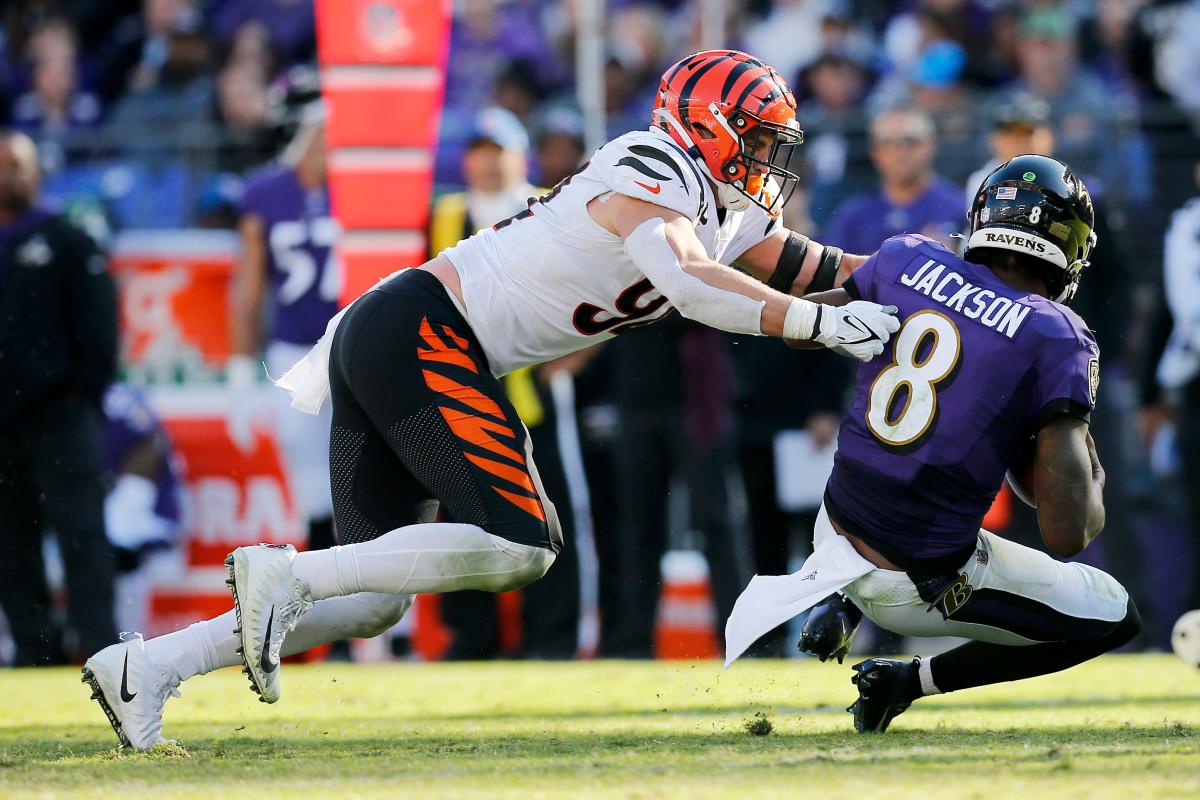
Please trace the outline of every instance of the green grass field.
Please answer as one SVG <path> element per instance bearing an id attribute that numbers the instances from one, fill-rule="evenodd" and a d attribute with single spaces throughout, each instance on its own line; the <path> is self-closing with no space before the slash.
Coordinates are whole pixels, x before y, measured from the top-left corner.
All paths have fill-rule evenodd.
<path id="1" fill-rule="evenodd" d="M 0 671 L 0 798 L 84 797 L 226 798 L 313 797 L 325 800 L 356 797 L 666 798 L 787 797 L 1107 798 L 1200 797 L 1200 672 L 1169 656 L 1110 656 L 1063 674 L 920 701 L 883 735 L 856 736 L 843 709 L 853 699 L 848 668 L 809 662 L 741 661 L 726 673 L 714 662 L 624 662 L 285 666 L 283 700 L 272 707 L 258 703 L 236 669 L 190 681 L 166 709 L 167 735 L 179 739 L 182 749 L 138 755 L 119 751 L 106 721 L 73 670 Z M 752 736 L 745 727 L 763 714 L 773 723 L 770 735 Z"/>

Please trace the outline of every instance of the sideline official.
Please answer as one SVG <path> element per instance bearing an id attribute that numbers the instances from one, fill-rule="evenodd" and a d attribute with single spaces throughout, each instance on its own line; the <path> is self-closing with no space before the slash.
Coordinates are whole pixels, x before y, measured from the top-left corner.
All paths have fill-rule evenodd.
<path id="1" fill-rule="evenodd" d="M 104 531 L 101 444 L 103 428 L 101 397 L 114 376 L 117 352 L 117 316 L 115 288 L 102 253 L 88 236 L 36 202 L 40 178 L 35 144 L 23 134 L 0 131 L 0 553 L 0 601 L 17 647 L 16 665 L 58 664 L 70 655 L 52 614 L 42 555 L 42 535 L 47 529 L 56 532 L 62 555 L 68 598 L 68 622 L 75 635 L 70 649 L 91 653 L 116 639 L 113 618 L 113 556 Z"/>

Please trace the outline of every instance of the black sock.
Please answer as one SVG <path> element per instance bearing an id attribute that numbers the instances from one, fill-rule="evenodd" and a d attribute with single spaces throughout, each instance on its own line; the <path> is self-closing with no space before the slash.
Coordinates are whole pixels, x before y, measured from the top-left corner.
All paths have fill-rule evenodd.
<path id="1" fill-rule="evenodd" d="M 910 703 L 924 695 L 920 678 L 919 672 L 922 659 L 919 655 L 912 660 L 912 669 L 908 671 L 907 683 L 902 692 L 901 696 L 903 700 Z"/>
<path id="2" fill-rule="evenodd" d="M 309 550 L 315 550 L 328 549 L 336 544 L 333 521 L 333 517 L 324 517 L 310 520 L 308 526 L 308 541 L 307 545 Z"/>
<path id="3" fill-rule="evenodd" d="M 1082 641 L 1041 643 L 1024 646 L 1001 645 L 972 641 L 932 658 L 930 664 L 933 683 L 943 692 L 1023 679 L 1064 670 L 1121 646 L 1131 640 L 1141 629 L 1141 620 L 1136 607 L 1130 599 L 1125 617 L 1102 636 Z"/>

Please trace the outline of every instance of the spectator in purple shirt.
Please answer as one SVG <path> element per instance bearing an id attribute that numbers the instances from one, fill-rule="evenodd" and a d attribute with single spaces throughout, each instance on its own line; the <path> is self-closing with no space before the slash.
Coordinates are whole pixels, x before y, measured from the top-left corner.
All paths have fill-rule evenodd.
<path id="1" fill-rule="evenodd" d="M 272 46 L 279 55 L 284 66 L 297 64 L 312 59 L 315 53 L 315 30 L 314 3 L 309 0 L 210 0 L 211 25 L 221 43 L 230 43 L 236 40 L 241 29 L 248 24 L 257 25 L 268 33 Z"/>
<path id="2" fill-rule="evenodd" d="M 11 126 L 28 134 L 38 143 L 44 172 L 55 172 L 62 167 L 65 158 L 62 141 L 70 132 L 97 124 L 101 115 L 101 103 L 97 96 L 82 89 L 79 78 L 79 59 L 74 30 L 64 19 L 54 19 L 45 23 L 35 34 L 29 50 L 32 70 L 30 90 L 20 95 L 11 107 Z"/>
<path id="3" fill-rule="evenodd" d="M 872 122 L 870 148 L 871 158 L 880 176 L 879 189 L 851 198 L 836 211 L 826 228 L 821 240 L 850 252 L 867 253 L 875 251 L 887 238 L 903 233 L 920 233 L 950 244 L 949 236 L 961 226 L 962 212 L 961 189 L 937 175 L 931 166 L 937 149 L 934 125 L 927 115 L 913 110 L 897 109 L 880 113 Z"/>

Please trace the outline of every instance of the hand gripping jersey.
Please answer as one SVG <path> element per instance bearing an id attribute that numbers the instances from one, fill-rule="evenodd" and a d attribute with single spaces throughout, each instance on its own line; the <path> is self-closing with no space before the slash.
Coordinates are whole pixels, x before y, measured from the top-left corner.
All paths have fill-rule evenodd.
<path id="1" fill-rule="evenodd" d="M 901 566 L 957 566 L 973 551 L 980 525 L 1017 450 L 1048 420 L 1061 413 L 1089 419 L 1099 380 L 1099 349 L 1082 319 L 1063 305 L 1012 289 L 986 267 L 962 260 L 937 242 L 922 236 L 908 235 L 891 238 L 844 285 L 853 297 L 897 306 L 902 325 L 882 355 L 858 369 L 856 395 L 840 430 L 835 466 L 825 493 L 829 516 Z"/>
<path id="2" fill-rule="evenodd" d="M 698 237 L 710 258 L 728 265 L 779 228 L 783 221 L 754 205 L 744 212 L 718 215 L 712 188 L 692 159 L 666 133 L 655 129 L 625 134 L 601 148 L 586 165 L 520 213 L 444 251 L 461 276 L 465 316 L 478 338 L 494 375 L 504 375 L 520 367 L 540 363 L 603 341 L 630 327 L 654 321 L 671 312 L 669 304 L 626 254 L 623 241 L 594 222 L 586 207 L 597 196 L 618 193 L 666 207 L 692 219 Z"/>
<path id="3" fill-rule="evenodd" d="M 273 306 L 271 340 L 306 346 L 312 345 L 325 330 L 326 324 L 337 310 L 337 301 L 341 286 L 341 271 L 333 246 L 340 232 L 339 223 L 331 216 L 327 190 L 309 191 L 299 181 L 293 168 L 274 164 L 249 177 L 239 209 L 240 213 L 257 215 L 263 223 Z"/>

